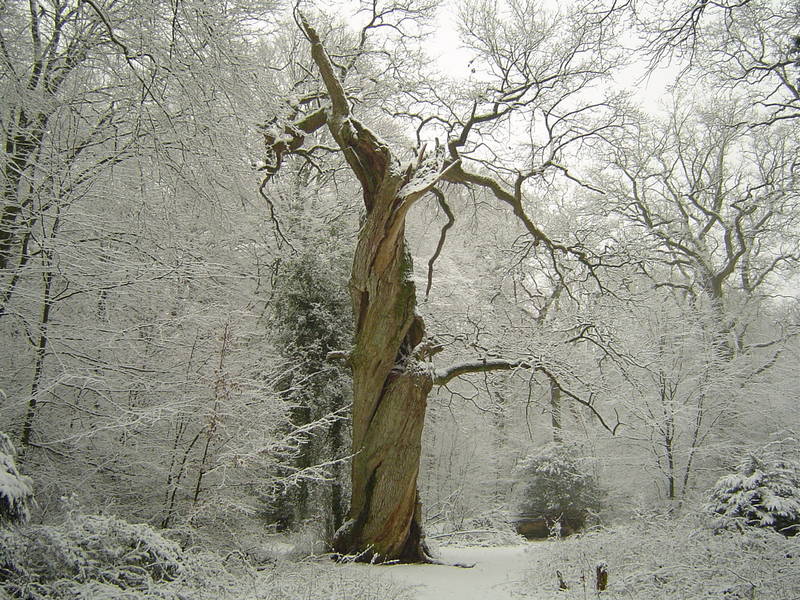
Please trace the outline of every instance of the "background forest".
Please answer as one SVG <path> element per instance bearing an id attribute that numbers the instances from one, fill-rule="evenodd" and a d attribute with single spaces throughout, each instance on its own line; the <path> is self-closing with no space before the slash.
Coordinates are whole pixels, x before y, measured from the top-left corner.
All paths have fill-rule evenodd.
<path id="1" fill-rule="evenodd" d="M 330 564 L 280 562 L 325 551 L 348 511 L 350 478 L 352 381 L 347 366 L 334 358 L 351 348 L 354 326 L 348 280 L 364 209 L 361 190 L 334 138 L 311 120 L 329 101 L 298 20 L 299 9 L 320 34 L 354 113 L 411 165 L 442 161 L 453 135 L 466 130 L 459 159 L 482 179 L 464 183 L 445 178 L 409 211 L 405 225 L 420 313 L 436 351 L 429 368 L 479 361 L 506 365 L 439 381 L 428 398 L 418 483 L 426 534 L 434 544 L 519 542 L 513 523 L 520 514 L 544 518 L 550 535 L 595 528 L 609 537 L 559 540 L 558 555 L 530 568 L 545 578 L 588 557 L 654 539 L 642 552 L 653 557 L 685 534 L 712 551 L 771 564 L 725 597 L 798 597 L 796 530 L 800 521 L 797 364 L 800 352 L 800 170 L 800 3 L 784 0 L 556 3 L 411 0 L 285 3 L 278 0 L 11 0 L 0 3 L 0 182 L 0 459 L 0 590 L 14 598 L 402 598 L 406 592 L 360 571 L 337 572 Z M 699 597 L 709 575 L 664 570 L 664 560 L 620 592 Z M 751 538 L 713 538 L 712 530 L 766 527 Z"/>

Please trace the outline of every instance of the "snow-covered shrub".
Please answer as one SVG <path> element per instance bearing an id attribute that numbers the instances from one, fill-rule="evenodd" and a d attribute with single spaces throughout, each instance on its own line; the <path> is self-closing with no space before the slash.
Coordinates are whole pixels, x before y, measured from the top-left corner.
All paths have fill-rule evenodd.
<path id="1" fill-rule="evenodd" d="M 411 600 L 404 588 L 356 565 L 342 566 L 327 560 L 320 562 L 300 562 L 278 559 L 255 565 L 243 554 L 235 552 L 224 555 L 202 550 L 184 550 L 149 526 L 129 523 L 113 517 L 72 514 L 66 522 L 57 526 L 26 525 L 0 530 L 0 598 L 18 598 L 29 600 L 307 600 L 336 600 L 347 598 L 362 600 Z"/>
<path id="2" fill-rule="evenodd" d="M 711 491 L 707 510 L 716 516 L 714 523 L 716 529 L 734 528 L 739 530 L 742 526 L 771 528 L 787 536 L 800 533 L 800 464 L 790 460 L 781 458 L 772 458 L 754 453 L 747 456 L 736 468 L 734 472 L 719 479 Z"/>
<path id="3" fill-rule="evenodd" d="M 612 529 L 595 531 L 566 539 L 558 544 L 538 545 L 530 552 L 531 562 L 525 587 L 526 592 L 535 591 L 535 598 L 559 598 L 563 600 L 583 600 L 595 591 L 596 567 L 603 562 L 607 566 L 608 588 L 599 596 L 611 600 L 682 600 L 691 599 L 748 600 L 752 599 L 795 600 L 800 597 L 800 570 L 797 565 L 800 554 L 800 537 L 787 538 L 769 529 L 747 528 L 741 533 L 725 531 L 715 533 L 708 527 L 705 515 L 691 514 L 683 517 L 651 517 L 647 519 L 633 519 Z M 558 572 L 569 589 L 560 591 Z"/>
<path id="4" fill-rule="evenodd" d="M 0 524 L 16 522 L 25 522 L 29 515 L 29 504 L 33 498 L 33 491 L 30 478 L 20 474 L 15 463 L 16 451 L 8 436 L 0 431 Z"/>
<path id="5" fill-rule="evenodd" d="M 525 458 L 517 469 L 518 484 L 516 494 L 516 508 L 518 515 L 534 519 L 543 519 L 546 526 L 552 529 L 559 529 L 562 534 L 574 533 L 584 528 L 589 515 L 600 510 L 604 494 L 580 456 L 579 450 L 576 446 L 567 444 L 550 444 Z"/>
<path id="6" fill-rule="evenodd" d="M 119 590 L 148 589 L 155 582 L 173 580 L 182 573 L 182 553 L 177 544 L 163 537 L 147 525 L 133 524 L 111 517 L 91 515 L 71 516 L 65 524 L 58 526 L 30 526 L 14 530 L 0 531 L 0 566 L 7 581 L 6 588 L 34 585 L 43 589 L 62 589 L 65 579 L 75 583 L 115 587 Z"/>
<path id="7" fill-rule="evenodd" d="M 456 530 L 428 535 L 428 541 L 433 542 L 432 546 L 503 546 L 520 544 L 523 540 L 514 529 L 514 525 L 507 512 L 496 510 L 487 512 L 482 515 L 465 519 L 462 527 Z"/>

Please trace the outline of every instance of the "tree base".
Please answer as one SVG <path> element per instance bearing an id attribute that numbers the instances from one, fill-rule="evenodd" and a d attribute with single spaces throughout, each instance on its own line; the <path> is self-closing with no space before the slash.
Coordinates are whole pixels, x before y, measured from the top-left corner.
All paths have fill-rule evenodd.
<path id="1" fill-rule="evenodd" d="M 374 545 L 361 540 L 358 534 L 358 525 L 354 520 L 349 520 L 335 533 L 332 544 L 334 552 L 334 558 L 339 562 L 355 562 L 375 564 L 397 563 L 408 564 L 443 564 L 433 558 L 421 532 L 421 528 L 416 522 L 412 523 L 405 541 L 399 552 L 391 553 L 387 552 L 381 553 Z"/>

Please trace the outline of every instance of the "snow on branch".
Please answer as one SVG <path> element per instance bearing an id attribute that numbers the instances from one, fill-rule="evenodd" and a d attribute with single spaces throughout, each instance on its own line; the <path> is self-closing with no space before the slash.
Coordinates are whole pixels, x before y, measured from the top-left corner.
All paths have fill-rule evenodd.
<path id="1" fill-rule="evenodd" d="M 611 426 L 595 407 L 592 400 L 586 400 L 562 386 L 555 375 L 538 362 L 534 363 L 524 360 L 484 359 L 456 364 L 445 368 L 435 370 L 433 377 L 433 385 L 444 386 L 452 380 L 458 377 L 474 373 L 497 371 L 504 371 L 520 369 L 527 369 L 545 374 L 550 380 L 555 382 L 563 394 L 571 399 L 588 408 L 597 419 L 601 426 L 614 436 L 622 424 L 615 410 L 616 422 Z"/>
<path id="2" fill-rule="evenodd" d="M 311 46 L 312 57 L 317 66 L 324 84 L 329 94 L 334 116 L 341 119 L 348 117 L 350 113 L 350 104 L 346 97 L 342 83 L 336 75 L 332 64 L 317 32 L 309 23 L 303 14 L 295 8 L 295 12 L 297 23 L 301 30 L 308 40 Z"/>
<path id="3" fill-rule="evenodd" d="M 29 516 L 28 504 L 33 500 L 33 491 L 30 478 L 19 473 L 15 462 L 16 452 L 9 438 L 4 434 L 0 432 L 0 523 L 26 522 Z"/>
<path id="4" fill-rule="evenodd" d="M 440 386 L 445 385 L 454 378 L 468 374 L 482 372 L 486 372 L 502 370 L 511 370 L 519 368 L 531 368 L 530 364 L 523 361 L 512 361 L 501 359 L 479 359 L 481 360 L 452 365 L 446 368 L 436 370 L 434 374 L 433 383 Z"/>
<path id="5" fill-rule="evenodd" d="M 436 147 L 432 153 L 426 153 L 426 144 L 422 144 L 417 155 L 416 165 L 410 165 L 407 174 L 408 180 L 398 193 L 405 203 L 412 203 L 433 189 L 445 176 L 448 171 L 460 162 L 458 161 L 446 162 L 443 148 L 436 139 Z"/>

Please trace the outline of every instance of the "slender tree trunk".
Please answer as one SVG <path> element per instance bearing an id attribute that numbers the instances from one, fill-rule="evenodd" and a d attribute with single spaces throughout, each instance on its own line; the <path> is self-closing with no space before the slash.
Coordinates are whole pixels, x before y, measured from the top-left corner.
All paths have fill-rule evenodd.
<path id="1" fill-rule="evenodd" d="M 203 426 L 195 435 L 184 451 L 179 467 L 178 471 L 174 479 L 166 511 L 166 515 L 161 526 L 168 527 L 175 513 L 176 497 L 180 484 L 183 478 L 188 459 L 194 446 L 200 438 L 201 434 L 206 430 Z"/>
<path id="2" fill-rule="evenodd" d="M 175 476 L 174 471 L 178 456 L 178 448 L 184 432 L 185 426 L 185 420 L 181 418 L 176 424 L 175 433 L 169 467 L 167 471 L 167 476 L 165 488 L 165 498 L 164 502 L 165 508 L 165 513 L 161 523 L 161 528 L 166 528 L 170 527 L 174 509 L 176 489 L 180 483 L 181 471 Z"/>
<path id="3" fill-rule="evenodd" d="M 563 441 L 562 426 L 561 397 L 561 389 L 555 378 L 549 377 L 550 387 L 550 403 L 551 423 L 553 442 L 560 445 Z"/>
<path id="4" fill-rule="evenodd" d="M 28 448 L 33 427 L 33 423 L 36 413 L 38 396 L 41 390 L 41 386 L 44 370 L 44 366 L 49 340 L 48 333 L 54 301 L 52 291 L 54 276 L 53 253 L 52 249 L 45 249 L 42 253 L 43 281 L 42 309 L 39 327 L 39 337 L 36 345 L 34 370 L 29 401 L 21 432 L 21 444 L 23 451 Z M 54 218 L 49 241 L 56 239 L 61 222 L 60 209 L 57 209 Z"/>
<path id="5" fill-rule="evenodd" d="M 4 171 L 4 184 L 2 188 L 2 210 L 0 210 L 0 270 L 7 269 L 13 253 L 14 241 L 20 234 L 24 236 L 31 223 L 20 224 L 23 214 L 23 208 L 31 203 L 30 195 L 26 194 L 29 185 L 23 175 L 34 162 L 43 140 L 45 117 L 41 115 L 30 121 L 22 111 L 18 116 L 14 124 L 17 134 L 7 134 L 4 146 L 8 158 Z M 28 181 L 33 179 L 28 172 Z"/>
<path id="6" fill-rule="evenodd" d="M 175 433 L 165 487 L 165 515 L 161 523 L 162 528 L 170 527 L 175 508 L 176 494 L 182 478 L 185 465 L 191 446 L 183 455 L 178 472 L 174 474 L 174 470 L 178 462 L 178 450 L 187 428 L 187 419 L 182 416 L 177 416 L 175 426 Z M 191 376 L 193 363 L 200 333 L 198 328 L 195 334 L 186 368 L 185 378 L 182 384 L 182 397 L 189 397 L 188 387 Z M 194 438 L 197 440 L 200 434 Z"/>
<path id="7" fill-rule="evenodd" d="M 507 411 L 507 402 L 505 394 L 508 381 L 507 379 L 502 386 L 502 391 L 495 392 L 496 402 L 496 412 L 493 417 L 494 430 L 495 434 L 493 448 L 495 455 L 493 500 L 494 506 L 501 507 L 507 503 L 507 499 L 509 482 L 508 478 L 509 466 L 507 459 L 507 433 L 506 429 Z"/>
<path id="8" fill-rule="evenodd" d="M 668 487 L 668 498 L 673 501 L 676 497 L 676 488 L 675 465 L 672 438 L 665 438 L 665 449 L 667 465 L 667 472 L 666 476 Z"/>
<path id="9" fill-rule="evenodd" d="M 690 478 L 693 473 L 694 460 L 696 453 L 702 442 L 702 437 L 701 432 L 704 422 L 704 418 L 705 392 L 700 392 L 697 405 L 691 439 L 682 482 L 682 494 L 685 496 L 689 488 Z M 708 371 L 705 376 L 708 377 Z"/>
<path id="10" fill-rule="evenodd" d="M 219 359 L 216 372 L 216 379 L 214 383 L 214 401 L 212 411 L 204 431 L 206 439 L 198 471 L 193 498 L 193 505 L 197 506 L 202 489 L 202 482 L 208 468 L 207 461 L 212 450 L 211 446 L 216 437 L 217 425 L 220 419 L 220 405 L 229 399 L 229 391 L 224 362 L 227 355 L 230 336 L 230 323 L 225 323 L 222 335 Z"/>
<path id="11" fill-rule="evenodd" d="M 48 262 L 44 276 L 44 292 L 43 305 L 39 327 L 39 335 L 35 350 L 35 361 L 29 401 L 21 432 L 21 445 L 24 451 L 29 445 L 36 411 L 38 396 L 40 392 L 43 372 L 48 343 L 48 330 L 52 305 L 51 291 L 53 275 Z"/>

